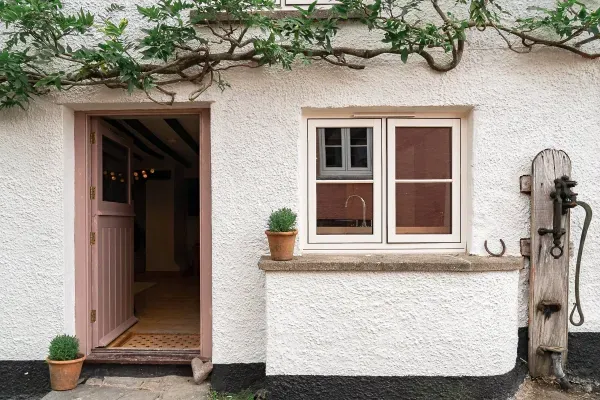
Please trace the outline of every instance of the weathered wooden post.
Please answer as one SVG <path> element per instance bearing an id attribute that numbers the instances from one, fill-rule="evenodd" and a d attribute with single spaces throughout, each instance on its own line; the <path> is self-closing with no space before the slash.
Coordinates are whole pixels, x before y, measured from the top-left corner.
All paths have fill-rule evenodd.
<path id="1" fill-rule="evenodd" d="M 531 183 L 531 227 L 530 270 L 529 325 L 529 372 L 532 377 L 556 375 L 556 367 L 553 371 L 553 360 L 564 361 L 566 357 L 568 334 L 569 243 L 569 211 L 562 212 L 556 216 L 555 207 L 562 207 L 563 198 L 554 200 L 556 196 L 560 196 L 557 186 L 561 177 L 571 177 L 571 162 L 569 157 L 563 150 L 546 149 L 538 154 L 533 161 Z"/>

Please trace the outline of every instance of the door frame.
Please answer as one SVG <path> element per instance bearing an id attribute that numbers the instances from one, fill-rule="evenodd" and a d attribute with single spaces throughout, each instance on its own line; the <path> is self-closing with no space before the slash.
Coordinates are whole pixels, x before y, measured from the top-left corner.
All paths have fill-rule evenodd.
<path id="1" fill-rule="evenodd" d="M 92 352 L 92 327 L 91 318 L 92 304 L 91 247 L 90 242 L 91 228 L 91 201 L 90 197 L 91 175 L 91 144 L 89 131 L 91 116 L 103 117 L 128 115 L 143 116 L 149 115 L 154 116 L 184 115 L 194 114 L 199 116 L 199 146 L 200 150 L 199 175 L 200 202 L 199 206 L 200 226 L 200 358 L 210 359 L 212 355 L 212 234 L 211 183 L 210 108 L 193 108 L 105 110 L 76 111 L 74 120 L 75 182 L 75 219 L 74 223 L 75 259 L 75 331 L 80 343 L 80 351 L 86 355 Z"/>

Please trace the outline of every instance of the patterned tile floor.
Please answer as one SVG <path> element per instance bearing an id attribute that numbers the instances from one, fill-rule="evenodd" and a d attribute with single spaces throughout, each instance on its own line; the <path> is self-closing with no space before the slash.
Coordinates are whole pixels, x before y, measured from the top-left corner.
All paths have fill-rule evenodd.
<path id="1" fill-rule="evenodd" d="M 200 349 L 200 335 L 188 334 L 146 334 L 131 332 L 120 338 L 111 344 L 110 348 L 146 349 Z"/>

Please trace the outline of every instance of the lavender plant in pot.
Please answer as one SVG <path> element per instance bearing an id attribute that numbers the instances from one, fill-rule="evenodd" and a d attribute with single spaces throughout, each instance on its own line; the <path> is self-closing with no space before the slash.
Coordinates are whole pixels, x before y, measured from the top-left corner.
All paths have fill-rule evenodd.
<path id="1" fill-rule="evenodd" d="M 291 260 L 293 256 L 296 235 L 297 235 L 296 223 L 297 219 L 297 214 L 293 212 L 290 208 L 282 208 L 272 212 L 269 218 L 268 225 L 268 229 L 266 233 L 268 240 L 272 260 L 279 261 L 284 261 Z"/>

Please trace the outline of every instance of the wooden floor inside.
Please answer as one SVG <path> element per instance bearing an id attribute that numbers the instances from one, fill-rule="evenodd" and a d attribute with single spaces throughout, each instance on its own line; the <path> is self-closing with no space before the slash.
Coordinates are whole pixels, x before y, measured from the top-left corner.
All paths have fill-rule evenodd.
<path id="1" fill-rule="evenodd" d="M 109 348 L 140 349 L 199 349 L 200 343 L 200 337 L 199 333 L 200 319 L 199 277 L 183 276 L 177 273 L 156 272 L 152 273 L 148 272 L 143 274 L 137 274 L 135 278 L 136 285 L 134 291 L 138 291 L 134 298 L 135 315 L 139 321 L 108 345 Z"/>

